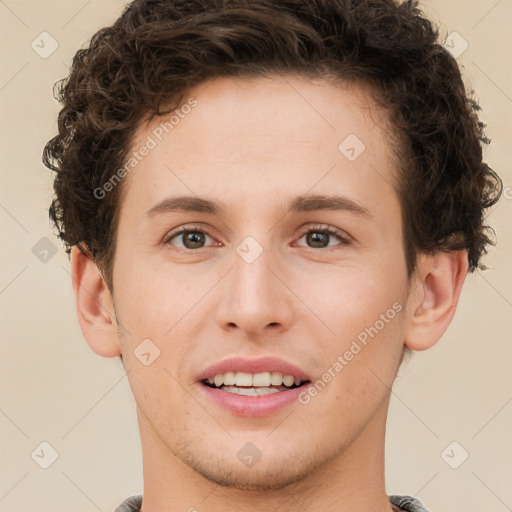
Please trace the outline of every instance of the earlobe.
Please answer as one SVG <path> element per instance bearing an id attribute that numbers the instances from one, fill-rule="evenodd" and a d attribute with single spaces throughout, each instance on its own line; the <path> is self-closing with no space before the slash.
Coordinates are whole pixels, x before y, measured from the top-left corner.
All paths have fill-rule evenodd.
<path id="1" fill-rule="evenodd" d="M 75 245 L 71 250 L 71 272 L 78 320 L 86 341 L 94 352 L 105 357 L 115 357 L 121 354 L 120 344 L 118 339 L 115 316 L 111 294 L 95 262 Z"/>
<path id="2" fill-rule="evenodd" d="M 409 298 L 409 318 L 404 341 L 405 345 L 412 350 L 419 351 L 428 349 L 438 342 L 452 321 L 468 269 L 468 260 L 466 250 L 445 253 L 438 253 L 434 255 L 425 255 L 421 260 L 418 273 L 419 277 L 419 283 L 413 285 L 413 290 Z"/>

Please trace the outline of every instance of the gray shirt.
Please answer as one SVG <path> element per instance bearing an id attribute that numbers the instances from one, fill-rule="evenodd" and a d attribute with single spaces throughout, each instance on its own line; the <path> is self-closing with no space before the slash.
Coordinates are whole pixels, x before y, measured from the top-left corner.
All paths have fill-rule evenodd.
<path id="1" fill-rule="evenodd" d="M 417 499 L 410 496 L 405 496 L 391 495 L 389 498 L 390 503 L 398 507 L 405 512 L 429 512 L 427 508 Z M 136 495 L 129 497 L 125 500 L 116 508 L 114 512 L 139 512 L 142 504 L 142 495 Z"/>

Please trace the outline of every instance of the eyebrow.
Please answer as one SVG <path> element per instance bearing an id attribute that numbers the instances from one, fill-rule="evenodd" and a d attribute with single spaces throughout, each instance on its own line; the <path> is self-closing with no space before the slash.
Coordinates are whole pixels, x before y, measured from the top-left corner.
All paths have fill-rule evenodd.
<path id="1" fill-rule="evenodd" d="M 346 197 L 335 195 L 302 195 L 295 198 L 290 204 L 288 208 L 288 213 L 296 213 L 325 210 L 334 211 L 347 211 L 362 216 L 371 218 L 372 216 L 367 209 L 353 200 Z M 146 215 L 151 217 L 158 214 L 176 211 L 181 211 L 200 212 L 215 215 L 221 214 L 224 210 L 221 204 L 215 201 L 195 196 L 182 196 L 167 198 L 155 205 L 146 212 Z"/>

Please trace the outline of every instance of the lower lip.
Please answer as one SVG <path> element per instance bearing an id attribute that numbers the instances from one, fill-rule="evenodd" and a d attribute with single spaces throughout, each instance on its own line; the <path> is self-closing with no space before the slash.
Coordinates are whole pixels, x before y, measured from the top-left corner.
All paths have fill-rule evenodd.
<path id="1" fill-rule="evenodd" d="M 201 388 L 208 398 L 213 401 L 222 408 L 236 415 L 248 417 L 260 417 L 272 415 L 282 410 L 296 401 L 300 393 L 306 389 L 308 385 L 303 385 L 299 387 L 266 395 L 256 396 L 246 396 L 233 393 L 210 387 L 200 383 Z"/>

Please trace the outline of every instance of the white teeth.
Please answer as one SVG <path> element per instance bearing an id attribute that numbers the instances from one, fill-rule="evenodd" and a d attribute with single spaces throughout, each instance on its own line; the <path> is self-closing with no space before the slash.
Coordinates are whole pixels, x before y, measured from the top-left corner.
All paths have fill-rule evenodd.
<path id="1" fill-rule="evenodd" d="M 287 389 L 284 387 L 280 388 L 260 387 L 256 388 L 250 387 L 249 388 L 243 387 L 240 388 L 235 386 L 223 386 L 219 389 L 232 393 L 247 396 L 261 396 L 269 394 L 277 393 Z"/>
<path id="2" fill-rule="evenodd" d="M 236 376 L 235 372 L 228 372 L 224 374 L 224 385 L 234 385 L 236 382 Z"/>
<path id="3" fill-rule="evenodd" d="M 241 387 L 248 388 L 256 387 L 257 388 L 269 388 L 269 386 L 281 386 L 283 385 L 288 387 L 301 385 L 302 380 L 291 375 L 284 375 L 279 372 L 263 372 L 255 374 L 244 372 L 235 372 L 231 371 L 224 374 L 217 374 L 212 378 L 208 378 L 207 381 L 209 384 L 213 384 L 217 387 L 230 387 L 236 386 L 237 389 Z"/>
<path id="4" fill-rule="evenodd" d="M 237 372 L 236 375 L 236 386 L 241 386 L 250 387 L 253 385 L 252 382 L 252 374 L 243 372 Z"/>
<path id="5" fill-rule="evenodd" d="M 247 387 L 249 388 L 238 388 L 238 394 L 246 396 L 258 396 L 258 393 L 257 393 L 255 388 L 251 387 Z"/>
<path id="6" fill-rule="evenodd" d="M 260 388 L 255 388 L 256 391 L 258 395 L 265 395 L 270 394 L 277 393 L 281 391 L 281 389 L 272 388 L 268 387 L 262 387 Z"/>
<path id="7" fill-rule="evenodd" d="M 274 385 L 281 385 L 282 383 L 283 375 L 279 372 L 272 372 L 271 375 L 271 384 Z"/>
<path id="8" fill-rule="evenodd" d="M 291 375 L 285 375 L 283 378 L 283 383 L 284 385 L 289 387 L 294 385 L 294 377 Z"/>
<path id="9" fill-rule="evenodd" d="M 254 374 L 252 378 L 252 385 L 255 386 L 267 387 L 270 386 L 271 382 L 270 374 L 269 372 L 266 372 L 262 373 Z"/>

